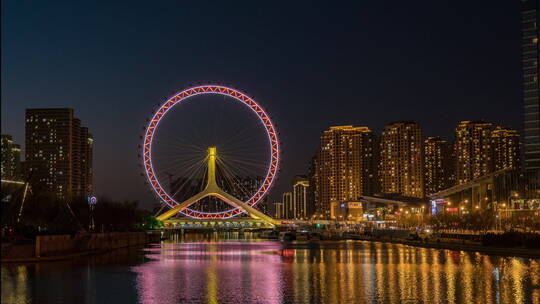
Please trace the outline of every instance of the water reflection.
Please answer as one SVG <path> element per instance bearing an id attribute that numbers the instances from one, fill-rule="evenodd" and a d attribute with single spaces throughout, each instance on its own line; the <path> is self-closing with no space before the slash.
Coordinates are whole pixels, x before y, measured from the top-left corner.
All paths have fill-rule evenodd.
<path id="1" fill-rule="evenodd" d="M 143 250 L 126 250 L 71 262 L 24 265 L 2 265 L 2 303 L 132 303 L 343 303 L 535 303 L 540 304 L 540 271 L 539 260 L 490 256 L 480 254 L 409 247 L 401 245 L 364 242 L 333 242 L 284 244 L 272 241 L 227 239 L 214 234 L 206 235 L 191 235 L 148 247 Z"/>

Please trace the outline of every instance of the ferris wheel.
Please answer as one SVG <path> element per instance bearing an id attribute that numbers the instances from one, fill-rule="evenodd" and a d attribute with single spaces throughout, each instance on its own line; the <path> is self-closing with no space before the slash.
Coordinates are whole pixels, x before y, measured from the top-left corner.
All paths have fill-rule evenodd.
<path id="1" fill-rule="evenodd" d="M 245 94 L 235 89 L 219 85 L 200 85 L 183 90 L 162 103 L 149 120 L 143 135 L 142 154 L 144 173 L 152 190 L 162 202 L 171 209 L 157 218 L 163 220 L 178 214 L 198 219 L 226 219 L 245 213 L 253 217 L 271 220 L 268 216 L 253 207 L 264 199 L 271 187 L 277 175 L 280 155 L 280 148 L 276 130 L 269 116 L 257 102 Z"/>

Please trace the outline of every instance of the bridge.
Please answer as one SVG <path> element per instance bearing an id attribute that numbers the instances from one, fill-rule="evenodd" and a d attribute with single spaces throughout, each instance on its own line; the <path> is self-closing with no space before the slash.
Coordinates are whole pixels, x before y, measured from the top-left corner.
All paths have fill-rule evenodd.
<path id="1" fill-rule="evenodd" d="M 247 218 L 218 219 L 204 220 L 205 219 L 175 218 L 169 219 L 164 221 L 164 229 L 214 229 L 218 230 L 241 229 L 273 228 L 277 225 L 259 219 Z"/>

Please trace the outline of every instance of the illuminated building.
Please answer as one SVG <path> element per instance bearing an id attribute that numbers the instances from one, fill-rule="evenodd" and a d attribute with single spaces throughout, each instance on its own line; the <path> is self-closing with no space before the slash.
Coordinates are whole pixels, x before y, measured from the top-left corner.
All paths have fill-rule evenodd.
<path id="1" fill-rule="evenodd" d="M 307 212 L 308 216 L 316 215 L 319 209 L 317 203 L 317 165 L 317 155 L 311 158 L 309 165 L 308 172 L 308 179 L 309 183 L 308 194 L 308 203 Z"/>
<path id="2" fill-rule="evenodd" d="M 14 143 L 11 135 L 7 135 L 1 134 L 1 178 L 9 180 L 18 180 L 22 178 L 21 169 L 20 153 L 21 153 L 20 145 Z"/>
<path id="3" fill-rule="evenodd" d="M 372 131 L 366 127 L 354 127 L 350 125 L 346 126 L 335 126 L 325 131 L 321 137 L 320 146 L 317 157 L 316 196 L 318 213 L 323 216 L 330 217 L 330 202 L 343 201 L 357 200 L 360 196 L 370 194 L 376 191 L 377 187 L 376 163 L 377 147 L 376 140 Z"/>
<path id="4" fill-rule="evenodd" d="M 456 184 L 462 184 L 492 172 L 491 141 L 491 134 L 492 124 L 481 121 L 462 121 L 457 126 L 455 131 L 454 148 L 455 158 Z"/>
<path id="5" fill-rule="evenodd" d="M 359 221 L 363 220 L 363 209 L 362 202 L 358 201 L 346 201 L 344 202 L 331 202 L 330 215 L 330 219 L 340 220 L 355 221 Z"/>
<path id="6" fill-rule="evenodd" d="M 282 200 L 284 211 L 284 218 L 287 219 L 292 219 L 294 218 L 293 209 L 294 211 L 293 202 L 293 197 L 291 192 L 284 192 L 282 196 Z"/>
<path id="7" fill-rule="evenodd" d="M 292 190 L 293 196 L 293 209 L 292 214 L 294 219 L 305 219 L 309 216 L 308 211 L 308 207 L 310 203 L 309 200 L 309 192 L 310 184 L 309 180 L 305 177 L 301 176 L 296 176 L 293 183 L 292 187 L 293 191 Z"/>
<path id="8" fill-rule="evenodd" d="M 430 195 L 431 200 L 438 200 L 445 203 L 450 209 L 444 208 L 448 211 L 466 213 L 471 211 L 498 210 L 504 210 L 510 212 L 514 212 L 519 215 L 526 216 L 525 210 L 530 210 L 538 218 L 540 207 L 540 171 L 536 170 L 532 170 L 522 171 L 508 168 L 496 171 L 465 183 L 460 184 Z"/>
<path id="9" fill-rule="evenodd" d="M 450 148 L 445 140 L 444 140 L 439 137 L 428 137 L 424 142 L 424 174 L 425 190 L 426 194 L 435 193 L 451 186 L 452 176 L 453 173 L 451 169 L 451 157 Z"/>
<path id="10" fill-rule="evenodd" d="M 80 165 L 81 169 L 80 173 L 81 177 L 80 180 L 81 190 L 81 195 L 86 196 L 93 194 L 93 136 L 86 127 L 81 127 L 80 132 Z"/>
<path id="11" fill-rule="evenodd" d="M 522 0 L 521 30 L 522 36 L 522 84 L 524 103 L 524 159 L 525 169 L 540 169 L 540 107 L 539 66 L 539 54 L 538 45 L 540 20 L 539 15 L 540 13 L 538 0 Z"/>
<path id="12" fill-rule="evenodd" d="M 74 197 L 87 196 L 92 193 L 92 137 L 87 128 L 80 128 L 80 120 L 74 117 L 73 109 L 65 108 L 51 108 L 47 109 L 26 109 L 25 139 L 26 147 L 25 162 L 31 182 L 35 184 L 36 188 L 44 190 L 61 199 L 68 199 Z"/>
<path id="13" fill-rule="evenodd" d="M 390 193 L 399 194 L 405 196 L 422 198 L 424 195 L 422 137 L 419 125 L 411 121 L 401 121 L 386 125 L 383 130 L 381 139 L 380 162 L 380 171 L 381 191 L 384 193 Z"/>
<path id="14" fill-rule="evenodd" d="M 520 160 L 519 137 L 517 130 L 503 127 L 497 127 L 491 134 L 491 140 L 493 164 L 494 172 L 503 169 L 518 169 Z"/>
<path id="15" fill-rule="evenodd" d="M 275 202 L 274 205 L 274 209 L 275 213 L 274 217 L 277 219 L 281 219 L 285 218 L 284 213 L 284 208 L 283 203 L 279 202 Z"/>

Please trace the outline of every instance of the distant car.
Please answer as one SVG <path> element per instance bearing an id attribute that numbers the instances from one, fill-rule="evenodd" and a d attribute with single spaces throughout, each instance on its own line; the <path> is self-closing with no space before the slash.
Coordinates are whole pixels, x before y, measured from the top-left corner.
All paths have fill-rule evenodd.
<path id="1" fill-rule="evenodd" d="M 424 240 L 430 238 L 433 233 L 434 232 L 430 229 L 421 229 L 421 230 L 417 232 L 419 238 Z"/>

